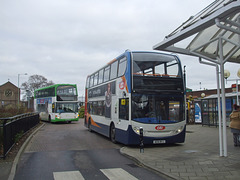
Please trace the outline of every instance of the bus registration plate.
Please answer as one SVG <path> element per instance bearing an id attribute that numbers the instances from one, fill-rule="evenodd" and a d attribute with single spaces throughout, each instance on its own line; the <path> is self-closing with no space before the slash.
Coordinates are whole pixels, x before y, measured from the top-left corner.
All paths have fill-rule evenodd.
<path id="1" fill-rule="evenodd" d="M 162 144 L 166 143 L 166 140 L 153 140 L 153 144 Z"/>

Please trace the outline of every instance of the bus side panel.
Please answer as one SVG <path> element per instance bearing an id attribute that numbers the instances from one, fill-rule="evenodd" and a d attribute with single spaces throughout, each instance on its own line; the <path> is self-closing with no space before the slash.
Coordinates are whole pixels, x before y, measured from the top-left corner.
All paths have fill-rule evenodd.
<path id="1" fill-rule="evenodd" d="M 140 144 L 140 139 L 139 135 L 136 134 L 132 129 L 131 125 L 130 124 L 127 131 L 124 131 L 120 129 L 116 129 L 116 140 L 121 143 L 128 145 L 136 145 Z M 185 139 L 186 125 L 184 129 L 181 133 L 180 133 L 176 135 L 172 136 L 159 138 L 155 137 L 144 137 L 144 144 L 153 144 L 153 140 L 165 140 L 166 142 L 166 144 L 183 143 L 184 143 Z"/>
<path id="2" fill-rule="evenodd" d="M 134 132 L 131 125 L 129 125 L 127 131 L 117 128 L 116 129 L 116 141 L 123 144 L 128 145 L 136 145 L 140 144 L 140 139 L 139 135 Z M 186 126 L 185 126 L 183 131 L 180 133 L 176 135 L 172 136 L 159 138 L 157 137 L 144 137 L 144 144 L 153 144 L 153 140 L 165 140 L 166 142 L 166 144 L 183 143 L 184 143 L 185 139 Z M 108 125 L 105 125 L 101 123 L 98 123 L 94 122 L 98 125 L 96 126 L 92 125 L 91 128 L 94 131 L 107 137 L 109 137 L 109 131 L 110 129 Z"/>
<path id="3" fill-rule="evenodd" d="M 85 104 L 84 119 L 84 126 L 87 127 L 89 117 L 88 112 L 88 102 L 87 104 L 88 100 L 88 90 L 86 87 L 85 92 Z"/>
<path id="4" fill-rule="evenodd" d="M 98 123 L 99 127 L 95 126 L 91 126 L 91 128 L 92 130 L 97 132 L 98 133 L 103 135 L 107 137 L 109 137 L 109 128 L 110 130 L 109 126 L 103 124 L 99 124 Z"/>

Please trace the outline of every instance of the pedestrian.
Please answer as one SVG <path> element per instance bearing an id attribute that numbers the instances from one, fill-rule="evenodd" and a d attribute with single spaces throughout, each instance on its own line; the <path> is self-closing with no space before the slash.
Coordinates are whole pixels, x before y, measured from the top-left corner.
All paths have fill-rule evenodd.
<path id="1" fill-rule="evenodd" d="M 236 104 L 234 104 L 233 107 L 233 111 L 230 115 L 230 125 L 231 131 L 233 134 L 234 147 L 235 146 L 240 146 L 240 106 L 239 106 Z"/>

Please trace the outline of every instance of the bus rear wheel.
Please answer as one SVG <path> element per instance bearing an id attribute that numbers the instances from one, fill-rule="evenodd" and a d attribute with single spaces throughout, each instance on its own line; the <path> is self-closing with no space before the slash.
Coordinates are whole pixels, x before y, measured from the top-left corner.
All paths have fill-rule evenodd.
<path id="1" fill-rule="evenodd" d="M 88 124 L 88 131 L 91 132 L 92 132 L 91 125 L 91 119 L 89 117 Z"/>
<path id="2" fill-rule="evenodd" d="M 116 136 L 116 130 L 114 124 L 111 124 L 110 131 L 110 138 L 113 143 L 116 143 L 115 134 Z"/>

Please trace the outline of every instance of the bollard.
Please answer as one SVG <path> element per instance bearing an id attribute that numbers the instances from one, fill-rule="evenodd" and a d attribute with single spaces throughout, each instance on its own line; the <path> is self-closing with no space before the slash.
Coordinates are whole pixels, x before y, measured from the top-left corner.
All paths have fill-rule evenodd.
<path id="1" fill-rule="evenodd" d="M 143 133 L 143 129 L 144 128 L 140 127 L 140 153 L 144 153 L 144 146 Z"/>

